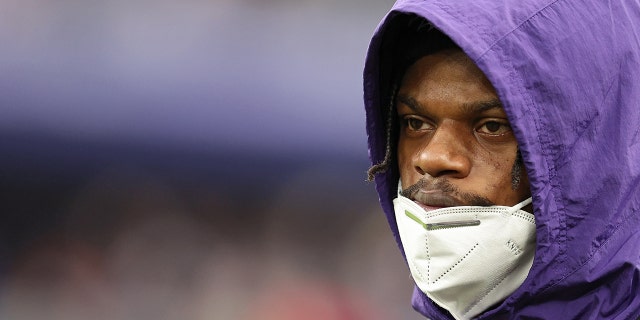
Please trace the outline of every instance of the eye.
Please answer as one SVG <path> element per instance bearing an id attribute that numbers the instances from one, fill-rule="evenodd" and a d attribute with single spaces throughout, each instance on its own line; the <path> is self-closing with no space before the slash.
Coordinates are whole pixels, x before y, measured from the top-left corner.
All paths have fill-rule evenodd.
<path id="1" fill-rule="evenodd" d="M 488 121 L 483 124 L 476 130 L 480 133 L 490 135 L 502 135 L 511 131 L 511 128 L 509 124 L 504 122 L 494 121 Z"/>
<path id="2" fill-rule="evenodd" d="M 431 125 L 429 125 L 426 121 L 421 118 L 416 116 L 409 115 L 403 117 L 402 122 L 403 126 L 409 130 L 410 131 L 419 131 L 431 129 Z"/>

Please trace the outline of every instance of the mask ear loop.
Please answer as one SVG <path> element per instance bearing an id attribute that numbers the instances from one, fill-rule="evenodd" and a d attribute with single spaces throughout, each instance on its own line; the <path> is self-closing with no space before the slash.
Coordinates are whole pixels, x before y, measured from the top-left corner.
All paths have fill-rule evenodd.
<path id="1" fill-rule="evenodd" d="M 532 197 L 530 197 L 512 207 L 513 212 L 520 210 L 526 206 L 532 203 Z"/>

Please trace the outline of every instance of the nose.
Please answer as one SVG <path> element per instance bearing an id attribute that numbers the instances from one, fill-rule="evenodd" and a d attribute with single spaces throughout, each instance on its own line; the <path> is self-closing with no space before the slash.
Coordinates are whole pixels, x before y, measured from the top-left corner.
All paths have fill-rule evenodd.
<path id="1" fill-rule="evenodd" d="M 417 152 L 412 159 L 414 168 L 422 175 L 428 174 L 433 177 L 440 177 L 463 178 L 469 175 L 471 168 L 471 160 L 469 155 L 469 151 L 460 134 L 456 134 L 456 131 L 451 128 L 444 126 L 440 126 L 434 133 L 431 138 L 424 142 L 421 148 L 418 148 Z"/>

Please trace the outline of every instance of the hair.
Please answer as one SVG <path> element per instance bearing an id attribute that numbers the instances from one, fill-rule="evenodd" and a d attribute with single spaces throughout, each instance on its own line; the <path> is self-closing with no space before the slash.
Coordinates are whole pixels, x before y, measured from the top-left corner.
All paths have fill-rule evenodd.
<path id="1" fill-rule="evenodd" d="M 397 84 L 393 84 L 391 91 L 391 96 L 387 112 L 387 116 L 385 128 L 386 141 L 385 154 L 383 161 L 370 167 L 367 172 L 368 176 L 368 181 L 373 181 L 375 177 L 378 173 L 382 173 L 387 171 L 389 167 L 392 160 L 392 154 L 395 154 L 394 150 L 392 150 L 394 145 L 393 140 L 393 132 L 395 127 L 396 118 L 395 97 L 398 86 Z"/>
<path id="2" fill-rule="evenodd" d="M 523 161 L 521 153 L 519 149 L 518 149 L 516 153 L 514 164 L 512 168 L 512 173 L 511 171 L 512 179 L 511 186 L 512 190 L 516 190 L 520 186 L 522 169 L 523 167 Z"/>

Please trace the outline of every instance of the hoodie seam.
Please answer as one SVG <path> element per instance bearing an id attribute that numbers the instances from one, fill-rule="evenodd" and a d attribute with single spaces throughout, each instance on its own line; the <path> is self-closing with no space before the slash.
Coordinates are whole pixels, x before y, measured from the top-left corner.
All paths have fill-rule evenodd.
<path id="1" fill-rule="evenodd" d="M 496 45 L 522 27 L 526 23 L 530 22 L 533 18 L 540 14 L 548 8 L 563 0 L 554 0 L 536 11 L 513 28 L 490 44 L 487 49 L 478 56 L 478 59 L 482 59 L 485 54 L 493 49 Z M 460 21 L 463 23 L 469 28 L 470 26 L 464 21 Z"/>
<path id="2" fill-rule="evenodd" d="M 601 251 L 603 247 L 606 247 L 613 237 L 619 232 L 620 228 L 625 222 L 631 218 L 631 214 L 622 220 L 615 228 L 610 237 L 609 237 L 595 250 L 587 256 L 587 259 L 586 259 L 563 277 L 557 281 L 550 284 L 542 289 L 541 294 L 551 289 L 556 286 L 561 282 L 565 280 L 573 275 L 584 267 L 588 263 L 593 259 L 596 254 Z"/>

